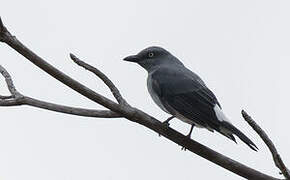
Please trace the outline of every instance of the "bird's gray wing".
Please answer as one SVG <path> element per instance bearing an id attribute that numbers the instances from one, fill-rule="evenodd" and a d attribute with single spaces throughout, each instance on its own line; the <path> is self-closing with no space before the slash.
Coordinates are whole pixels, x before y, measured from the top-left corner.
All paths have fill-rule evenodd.
<path id="1" fill-rule="evenodd" d="M 184 67 L 179 68 L 173 67 L 166 68 L 161 68 L 152 74 L 152 85 L 154 90 L 158 95 L 162 103 L 166 109 L 174 115 L 175 111 L 187 118 L 198 124 L 208 128 L 214 129 L 228 138 L 236 142 L 236 141 L 233 135 L 234 133 L 236 135 L 253 150 L 257 151 L 257 147 L 249 138 L 233 125 L 227 121 L 222 120 L 218 120 L 214 109 L 216 105 L 220 106 L 214 94 L 209 90 L 201 79 L 195 74 L 189 70 Z"/>
<path id="2" fill-rule="evenodd" d="M 166 108 L 170 112 L 173 114 L 177 112 L 180 114 L 196 123 L 205 127 L 210 127 L 216 129 L 220 126 L 220 122 L 217 118 L 213 107 L 217 104 L 219 105 L 217 99 L 213 93 L 209 90 L 201 79 L 195 74 L 189 70 L 184 67 L 182 68 L 161 68 L 152 74 L 152 85 L 154 90 L 158 95 L 162 103 Z"/>

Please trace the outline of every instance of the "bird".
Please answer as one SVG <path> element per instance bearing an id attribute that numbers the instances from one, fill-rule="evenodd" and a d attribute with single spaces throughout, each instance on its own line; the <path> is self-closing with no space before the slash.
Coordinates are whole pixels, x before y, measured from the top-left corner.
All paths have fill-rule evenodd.
<path id="1" fill-rule="evenodd" d="M 187 137 L 191 139 L 191 134 L 194 127 L 205 128 L 212 132 L 216 131 L 228 138 L 236 143 L 235 135 L 240 139 L 254 151 L 258 150 L 257 146 L 242 132 L 232 124 L 222 110 L 221 106 L 213 92 L 208 88 L 203 80 L 195 73 L 189 69 L 176 57 L 164 48 L 157 46 L 152 46 L 142 50 L 137 54 L 128 56 L 123 59 L 125 61 L 137 63 L 148 72 L 147 83 L 147 88 L 153 100 L 162 110 L 171 115 L 167 120 L 162 123 L 169 125 L 169 121 L 175 118 L 191 125 L 191 127 Z"/>

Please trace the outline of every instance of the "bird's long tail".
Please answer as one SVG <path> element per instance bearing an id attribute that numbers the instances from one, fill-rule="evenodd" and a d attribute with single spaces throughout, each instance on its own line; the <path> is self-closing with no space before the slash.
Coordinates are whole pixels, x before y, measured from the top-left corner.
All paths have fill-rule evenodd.
<path id="1" fill-rule="evenodd" d="M 257 151 L 258 149 L 256 145 L 243 133 L 238 129 L 230 123 L 226 121 L 221 121 L 222 124 L 219 131 L 222 134 L 235 142 L 237 142 L 232 134 L 234 134 L 240 138 L 243 142 L 249 146 L 252 150 Z"/>

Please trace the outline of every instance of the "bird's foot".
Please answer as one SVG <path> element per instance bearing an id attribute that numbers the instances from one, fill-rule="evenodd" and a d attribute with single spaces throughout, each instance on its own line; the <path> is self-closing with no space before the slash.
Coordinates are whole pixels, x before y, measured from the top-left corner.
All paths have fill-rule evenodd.
<path id="1" fill-rule="evenodd" d="M 161 123 L 165 126 L 166 129 L 170 127 L 170 126 L 169 122 L 165 121 Z M 157 134 L 159 135 L 160 138 L 161 136 L 161 134 Z"/>
<path id="2" fill-rule="evenodd" d="M 166 120 L 163 122 L 161 123 L 166 127 L 164 128 L 169 128 L 170 124 L 169 121 L 175 117 L 176 116 L 172 116 L 170 117 Z M 159 134 L 159 138 L 161 135 L 162 134 Z"/>
<path id="3" fill-rule="evenodd" d="M 171 126 L 169 125 L 171 124 L 167 121 L 162 122 L 163 125 L 167 127 Z"/>
<path id="4" fill-rule="evenodd" d="M 190 134 L 186 135 L 184 140 L 191 139 L 191 132 Z M 187 151 L 185 150 L 187 150 L 186 147 L 182 146 L 181 150 Z"/>
<path id="5" fill-rule="evenodd" d="M 171 120 L 176 117 L 174 116 L 172 116 L 170 117 L 162 123 L 165 124 L 168 126 L 170 125 L 169 122 Z"/>

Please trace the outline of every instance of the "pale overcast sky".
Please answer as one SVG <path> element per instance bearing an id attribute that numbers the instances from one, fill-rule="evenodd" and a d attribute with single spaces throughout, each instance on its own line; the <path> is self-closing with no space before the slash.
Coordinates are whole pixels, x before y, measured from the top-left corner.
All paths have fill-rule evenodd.
<path id="1" fill-rule="evenodd" d="M 249 0 L 241 1 L 224 0 L 162 1 L 151 0 L 141 1 L 132 0 L 114 1 L 68 1 L 10 0 L 1 2 L 0 10 L 2 19 L 11 32 L 36 53 L 64 72 L 105 96 L 112 97 L 107 88 L 94 76 L 71 62 L 68 55 L 70 51 L 107 74 L 118 87 L 130 104 L 139 108 L 163 121 L 170 116 L 157 107 L 151 99 L 146 88 L 146 73 L 140 66 L 122 61 L 123 57 L 135 53 L 148 46 L 157 45 L 164 47 L 184 62 L 187 67 L 198 73 L 215 93 L 223 107 L 224 111 L 234 124 L 256 143 L 260 150 L 255 153 L 239 140 L 237 145 L 219 134 L 200 129 L 195 129 L 192 138 L 209 147 L 251 167 L 273 176 L 279 177 L 278 171 L 273 164 L 271 154 L 258 136 L 241 118 L 240 111 L 244 109 L 259 123 L 273 140 L 286 163 L 290 167 L 289 146 L 290 148 L 289 134 L 290 64 L 290 1 Z M 133 180 L 164 179 L 168 180 L 213 179 L 233 180 L 242 178 L 190 152 L 181 151 L 179 146 L 142 126 L 133 123 L 125 119 L 95 119 L 62 114 L 25 106 L 20 107 L 0 107 L 0 180 L 78 180 L 82 179 L 89 180 L 101 179 L 108 180 Z M 1 64 L 10 72 L 19 91 L 26 95 L 52 102 L 81 107 L 101 108 L 55 80 L 6 45 L 0 43 L 0 54 Z M 188 132 L 190 126 L 174 119 L 170 126 L 184 133 Z M 2 77 L 0 91 L 2 95 L 8 92 Z"/>

